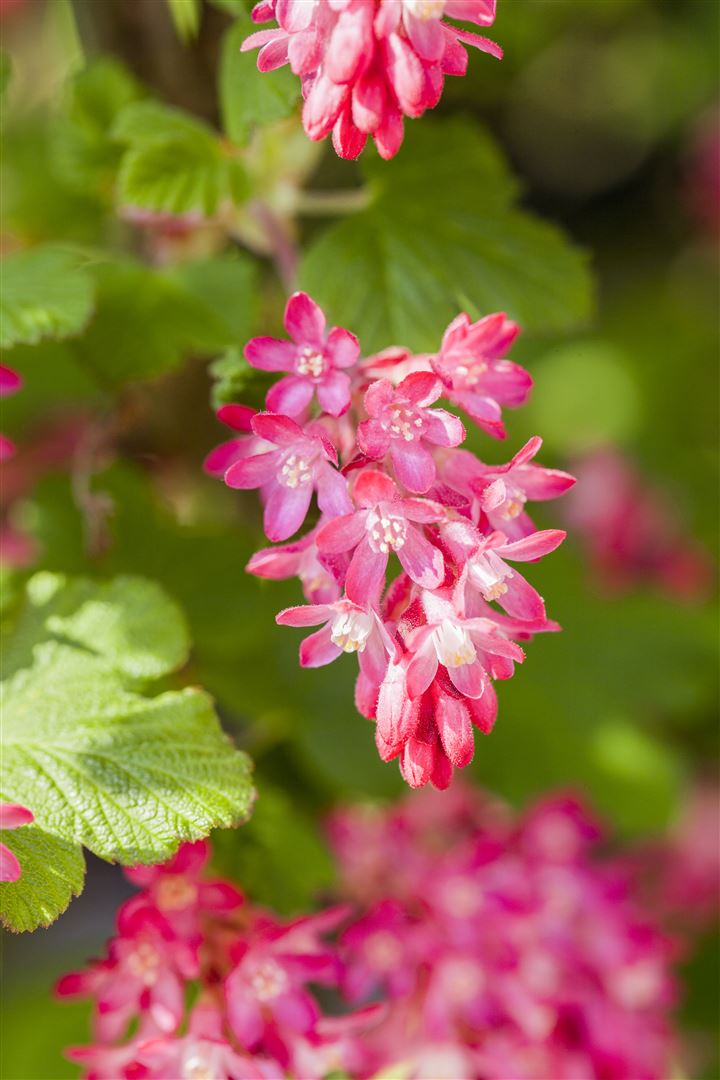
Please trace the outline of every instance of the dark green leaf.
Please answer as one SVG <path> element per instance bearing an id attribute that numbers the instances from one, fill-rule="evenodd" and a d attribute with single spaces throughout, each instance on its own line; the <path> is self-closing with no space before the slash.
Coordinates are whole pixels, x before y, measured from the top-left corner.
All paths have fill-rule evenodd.
<path id="1" fill-rule="evenodd" d="M 244 39 L 258 28 L 244 12 L 224 37 L 219 74 L 219 90 L 224 130 L 233 141 L 241 145 L 246 142 L 253 128 L 279 120 L 291 114 L 300 96 L 300 81 L 288 66 L 264 73 L 257 71 L 257 50 L 240 53 L 240 47 Z"/>

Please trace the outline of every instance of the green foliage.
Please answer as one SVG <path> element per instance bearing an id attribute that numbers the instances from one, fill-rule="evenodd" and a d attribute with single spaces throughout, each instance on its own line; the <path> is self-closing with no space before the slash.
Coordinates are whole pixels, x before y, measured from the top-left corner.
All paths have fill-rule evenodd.
<path id="1" fill-rule="evenodd" d="M 586 258 L 554 227 L 513 206 L 518 189 L 489 136 L 468 121 L 452 120 L 435 125 L 430 121 L 409 128 L 403 152 L 391 167 L 370 154 L 361 166 L 372 188 L 369 208 L 330 228 L 312 245 L 301 265 L 300 282 L 329 312 L 334 321 L 362 333 L 363 346 L 369 353 L 395 343 L 420 351 L 437 349 L 443 330 L 468 300 L 482 313 L 503 310 L 532 332 L 562 331 L 589 317 L 592 304 L 592 290 Z M 453 193 L 444 201 L 444 191 Z"/>
<path id="2" fill-rule="evenodd" d="M 229 137 L 239 145 L 243 145 L 254 128 L 289 116 L 294 109 L 300 95 L 300 81 L 287 66 L 262 74 L 257 68 L 257 50 L 240 53 L 241 42 L 257 29 L 246 12 L 238 12 L 237 22 L 226 34 L 223 42 L 219 73 L 219 94 L 224 128 Z"/>
<path id="3" fill-rule="evenodd" d="M 176 29 L 180 37 L 186 42 L 196 37 L 199 29 L 201 17 L 201 0 L 166 0 Z"/>
<path id="4" fill-rule="evenodd" d="M 40 926 L 47 927 L 66 909 L 73 898 L 82 892 L 85 875 L 85 860 L 80 846 L 73 841 L 63 839 L 33 824 L 3 834 L 3 843 L 14 853 L 22 868 L 22 876 L 17 882 L 0 884 L 0 918 L 3 924 L 16 932 L 32 931 Z"/>
<path id="5" fill-rule="evenodd" d="M 88 321 L 93 307 L 93 288 L 91 276 L 80 266 L 77 254 L 48 245 L 8 256 L 3 262 L 2 279 L 2 294 L 0 298 L 0 347 L 9 348 L 18 344 L 34 344 L 45 338 L 59 339 L 78 334 Z"/>
<path id="6" fill-rule="evenodd" d="M 3 712 L 1 786 L 4 799 L 31 807 L 36 819 L 32 829 L 18 830 L 17 853 L 29 861 L 30 873 L 24 890 L 25 873 L 5 901 L 2 890 L 2 919 L 14 931 L 48 924 L 61 913 L 82 884 L 82 844 L 101 857 L 129 864 L 160 861 L 172 854 L 180 841 L 198 839 L 215 827 L 233 825 L 247 816 L 252 800 L 248 758 L 234 749 L 219 726 L 210 697 L 199 689 L 169 691 L 150 698 L 133 689 L 138 679 L 149 680 L 169 673 L 185 661 L 188 649 L 187 631 L 180 611 L 153 582 L 127 578 L 95 585 L 85 580 L 69 581 L 52 574 L 38 574 L 28 584 L 27 599 L 4 645 L 9 667 L 1 687 Z M 58 860 L 45 859 L 55 844 Z"/>
<path id="7" fill-rule="evenodd" d="M 213 363 L 210 370 L 214 380 L 212 392 L 212 405 L 215 410 L 219 409 L 222 405 L 239 401 L 249 382 L 255 375 L 255 370 L 247 363 L 238 347 L 229 350 Z"/>
<path id="8" fill-rule="evenodd" d="M 119 169 L 117 195 L 120 205 L 138 207 L 152 212 L 176 215 L 193 213 L 208 217 L 213 215 L 225 201 L 240 203 L 247 193 L 247 182 L 242 163 L 208 126 L 185 113 L 156 103 L 140 102 L 129 106 L 119 114 L 112 135 L 128 147 Z"/>
<path id="9" fill-rule="evenodd" d="M 5 96 L 11 81 L 12 75 L 12 62 L 9 54 L 4 49 L 0 49 L 0 105 L 4 103 Z"/>
<path id="10" fill-rule="evenodd" d="M 118 61 L 104 57 L 91 62 L 77 74 L 70 85 L 66 112 L 54 126 L 52 142 L 55 163 L 62 178 L 81 193 L 93 192 L 110 204 L 115 177 L 122 155 L 122 146 L 110 137 L 110 133 L 120 111 L 143 96 L 143 89 L 131 74 Z"/>

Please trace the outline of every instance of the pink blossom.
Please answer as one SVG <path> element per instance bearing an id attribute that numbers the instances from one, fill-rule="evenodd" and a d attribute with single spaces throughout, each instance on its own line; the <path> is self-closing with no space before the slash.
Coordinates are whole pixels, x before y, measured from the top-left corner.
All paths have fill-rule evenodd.
<path id="1" fill-rule="evenodd" d="M 359 475 L 352 488 L 352 495 L 360 510 L 331 520 L 320 529 L 316 542 L 321 552 L 331 554 L 353 551 L 345 580 L 346 594 L 351 601 L 362 605 L 371 602 L 383 586 L 390 553 L 395 551 L 403 568 L 414 582 L 422 587 L 431 589 L 440 585 L 444 577 L 444 565 L 441 553 L 425 536 L 417 524 L 436 523 L 446 516 L 443 507 L 427 500 L 401 498 L 395 484 L 385 473 L 367 469 Z"/>
<path id="2" fill-rule="evenodd" d="M 320 551 L 316 543 L 320 526 L 292 543 L 259 550 L 253 554 L 246 567 L 248 572 L 260 577 L 275 580 L 282 580 L 297 576 L 301 582 L 305 599 L 312 604 L 329 604 L 340 598 L 342 591 L 338 581 L 343 579 L 347 571 L 348 559 L 341 554 L 333 555 Z"/>
<path id="3" fill-rule="evenodd" d="M 11 803 L 0 803 L 0 830 L 13 830 L 33 822 L 35 817 L 32 812 L 22 805 Z M 4 844 L 0 843 L 0 882 L 16 882 L 21 876 L 21 866 L 13 852 Z"/>
<path id="4" fill-rule="evenodd" d="M 225 472 L 225 482 L 229 487 L 243 489 L 262 488 L 265 501 L 264 527 L 269 538 L 274 541 L 284 541 L 296 532 L 305 519 L 315 489 L 321 511 L 332 516 L 349 512 L 352 508 L 345 479 L 333 466 L 338 460 L 331 442 L 320 428 L 302 430 L 291 418 L 271 413 L 260 413 L 252 418 L 252 427 L 255 434 L 277 448 L 234 462 Z"/>
<path id="5" fill-rule="evenodd" d="M 504 438 L 506 433 L 502 421 L 501 406 L 518 407 L 526 401 L 532 386 L 532 379 L 525 369 L 504 358 L 519 332 L 519 327 L 502 313 L 495 313 L 472 323 L 466 314 L 459 315 L 450 325 L 445 332 L 439 353 L 432 360 L 432 369 L 442 381 L 445 396 L 454 404 L 465 410 L 480 427 L 494 437 Z"/>
<path id="6" fill-rule="evenodd" d="M 322 629 L 312 634 L 300 644 L 300 664 L 305 667 L 315 667 L 327 665 L 344 653 L 357 653 L 361 668 L 371 679 L 380 680 L 386 671 L 388 656 L 395 653 L 394 642 L 377 613 L 369 605 L 361 606 L 345 598 L 330 604 L 306 605 L 285 609 L 276 616 L 276 622 L 280 625 L 302 627 L 324 624 Z"/>
<path id="7" fill-rule="evenodd" d="M 303 414 L 316 394 L 320 407 L 331 416 L 341 416 L 350 406 L 350 377 L 343 369 L 353 366 L 359 358 L 360 347 L 356 337 L 346 330 L 335 326 L 327 333 L 325 316 L 317 304 L 305 293 L 299 292 L 291 296 L 286 306 L 284 324 L 292 341 L 263 337 L 253 338 L 245 347 L 245 357 L 252 366 L 270 372 L 291 372 L 273 385 L 267 396 L 267 407 L 270 411 L 297 417 Z"/>
<path id="8" fill-rule="evenodd" d="M 505 465 L 495 466 L 484 465 L 476 456 L 464 450 L 455 450 L 446 455 L 441 471 L 443 480 L 467 496 L 473 507 L 473 519 L 476 524 L 486 521 L 490 528 L 501 531 L 512 541 L 535 531 L 535 527 L 525 508 L 527 501 L 547 501 L 561 496 L 575 484 L 575 478 L 568 473 L 531 463 L 542 445 L 542 440 L 536 435 Z"/>
<path id="9" fill-rule="evenodd" d="M 253 19 L 259 23 L 275 18 L 280 28 L 253 33 L 243 44 L 242 51 L 260 46 L 258 69 L 268 71 L 288 63 L 301 80 L 304 98 L 303 123 L 307 135 L 317 141 L 332 133 L 335 150 L 343 158 L 358 158 L 371 134 L 382 157 L 389 159 L 399 150 L 403 137 L 403 116 L 419 117 L 441 99 L 445 75 L 465 75 L 468 59 L 464 44 L 472 45 L 500 59 L 503 51 L 487 38 L 456 27 L 442 18 L 461 19 L 486 28 L 495 20 L 495 0 L 272 0 L 263 0 L 253 9 Z"/>
<path id="10" fill-rule="evenodd" d="M 360 424 L 358 430 L 358 444 L 363 453 L 372 460 L 381 460 L 389 453 L 396 477 L 410 492 L 426 493 L 435 480 L 436 472 L 434 459 L 428 445 L 454 447 L 463 441 L 465 434 L 463 426 L 457 417 L 443 409 L 428 408 L 442 395 L 441 381 L 427 372 L 408 375 L 395 389 L 389 380 L 381 379 L 374 383 L 365 394 L 364 406 L 369 418 Z"/>
<path id="11" fill-rule="evenodd" d="M 221 422 L 240 434 L 214 448 L 205 459 L 203 467 L 209 475 L 222 477 L 231 465 L 236 462 L 270 449 L 272 445 L 267 443 L 253 434 L 252 421 L 257 411 L 241 404 L 226 404 L 219 408 L 216 415 Z"/>
<path id="12" fill-rule="evenodd" d="M 0 365 L 0 398 L 15 394 L 22 386 L 22 380 L 19 374 L 13 370 L 3 365 Z M 15 445 L 9 438 L 0 433 L 0 462 L 4 461 L 11 457 L 15 452 Z"/>
<path id="13" fill-rule="evenodd" d="M 398 805 L 370 814 L 351 808 L 335 815 L 331 834 L 351 896 L 361 881 L 363 908 L 342 935 L 347 985 L 356 988 L 358 1000 L 381 997 L 389 1001 L 383 1020 L 362 1038 L 374 1072 L 383 1076 L 402 1062 L 403 1074 L 413 1078 L 466 1077 L 472 1080 L 613 1078 L 641 1077 L 656 1080 L 666 1077 L 675 1052 L 669 1021 L 675 990 L 669 967 L 675 948 L 640 907 L 623 864 L 594 851 L 600 833 L 596 823 L 571 796 L 552 797 L 515 821 L 504 807 L 485 812 L 474 793 L 461 789 L 459 801 L 445 814 L 445 796 L 410 796 Z M 373 871 L 367 891 L 368 844 Z"/>

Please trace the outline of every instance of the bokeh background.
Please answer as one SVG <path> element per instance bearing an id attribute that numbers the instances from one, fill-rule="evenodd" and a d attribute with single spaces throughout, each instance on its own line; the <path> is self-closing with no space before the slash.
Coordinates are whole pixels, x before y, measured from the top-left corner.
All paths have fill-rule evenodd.
<path id="1" fill-rule="evenodd" d="M 588 253 L 597 284 L 594 312 L 562 335 L 524 333 L 512 354 L 536 379 L 531 404 L 509 417 L 506 445 L 478 438 L 473 446 L 489 461 L 502 461 L 534 433 L 543 435 L 542 464 L 575 470 L 586 479 L 573 496 L 534 514 L 541 528 L 565 523 L 571 534 L 560 551 L 533 569 L 532 577 L 565 632 L 536 639 L 524 669 L 500 690 L 500 715 L 492 737 L 479 739 L 471 779 L 519 806 L 558 786 L 578 791 L 606 821 L 611 843 L 631 853 L 671 839 L 697 855 L 717 893 L 718 810 L 691 819 L 697 793 L 718 791 L 717 617 L 714 570 L 717 520 L 718 264 L 720 221 L 718 3 L 706 0 L 501 0 L 493 35 L 506 49 L 502 65 L 473 56 L 467 78 L 449 81 L 436 118 L 475 117 L 497 138 L 521 182 L 523 205 L 560 224 Z M 92 327 L 88 355 L 101 373 L 106 353 L 153 349 L 169 358 L 160 377 L 127 383 L 120 394 L 98 395 L 95 382 L 61 343 L 13 351 L 12 363 L 25 375 L 24 391 L 3 403 L 2 427 L 20 448 L 3 473 L 2 575 L 10 594 L 34 568 L 86 573 L 138 572 L 161 581 L 186 609 L 195 645 L 191 669 L 182 674 L 215 694 L 223 720 L 255 760 L 261 798 L 249 826 L 216 839 L 220 859 L 258 899 L 286 912 L 304 910 L 332 887 L 333 869 L 322 839 L 322 814 L 337 801 L 391 799 L 403 789 L 396 767 L 378 761 L 371 726 L 354 712 L 351 662 L 303 673 L 296 663 L 297 636 L 274 626 L 275 611 L 298 600 L 296 585 L 258 581 L 242 573 L 249 554 L 263 543 L 255 497 L 232 493 L 202 473 L 203 456 L 224 437 L 211 409 L 211 394 L 232 396 L 237 367 L 219 355 L 211 333 L 193 348 L 154 326 L 155 308 L 151 304 L 135 326 L 121 328 L 110 310 Z M 233 0 L 204 8 L 198 39 L 183 45 L 162 0 L 1 0 L 0 27 L 14 70 L 2 122 L 2 253 L 44 240 L 116 246 L 170 267 L 218 248 L 213 225 L 178 235 L 139 228 L 114 212 L 108 184 L 114 161 L 92 159 L 96 184 L 86 183 L 89 148 L 79 144 L 69 85 L 87 57 L 114 55 L 164 99 L 216 122 L 215 69 Z M 74 1076 L 60 1049 L 85 1038 L 87 1009 L 51 1001 L 54 978 L 99 950 L 127 888 L 119 870 L 93 862 L 85 893 L 51 930 L 4 941 L 2 1076 L 9 1080 Z M 710 920 L 690 918 L 679 1016 L 689 1077 L 717 1079 L 718 941 Z M 291 217 L 300 245 L 310 243 L 327 225 L 306 193 L 354 187 L 359 173 L 325 148 L 307 144 L 294 121 L 286 121 L 264 166 L 290 209 L 299 185 L 306 189 L 305 212 Z M 239 347 L 250 334 L 277 330 L 285 291 L 270 260 L 261 259 L 251 278 L 239 263 L 236 294 L 217 297 Z M 452 143 L 444 189 L 427 191 L 427 214 L 455 198 L 454 186 L 472 182 L 461 144 Z M 250 207 L 242 231 L 246 246 L 257 248 Z M 261 401 L 262 387 L 247 384 L 244 399 Z M 604 527 L 591 517 L 602 503 Z M 619 543 L 607 521 L 623 526 Z"/>

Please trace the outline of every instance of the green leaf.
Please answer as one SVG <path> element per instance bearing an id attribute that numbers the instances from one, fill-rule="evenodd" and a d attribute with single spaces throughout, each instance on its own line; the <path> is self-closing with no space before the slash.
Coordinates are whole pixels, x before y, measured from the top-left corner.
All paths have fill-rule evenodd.
<path id="1" fill-rule="evenodd" d="M 163 274 L 127 260 L 98 265 L 95 270 L 98 300 L 96 314 L 84 336 L 76 345 L 78 358 L 85 369 L 93 371 L 103 385 L 112 388 L 134 379 L 152 377 L 177 366 L 192 352 L 219 352 L 234 340 L 233 331 L 218 315 L 217 304 L 211 305 L 182 282 L 183 276 L 189 282 L 194 272 L 190 270 L 175 274 Z M 252 275 L 244 266 L 237 274 L 229 265 L 228 276 L 244 293 L 237 299 L 239 313 L 248 305 Z M 216 263 L 214 267 L 216 284 L 220 288 Z"/>
<path id="2" fill-rule="evenodd" d="M 419 351 L 437 348 L 444 328 L 467 302 L 483 313 L 504 310 L 527 329 L 538 332 L 563 330 L 587 318 L 591 310 L 591 283 L 584 255 L 572 246 L 558 229 L 513 206 L 517 188 L 489 136 L 467 121 L 412 126 L 399 159 L 390 166 L 370 156 L 363 163 L 372 198 L 369 208 L 330 228 L 312 245 L 301 266 L 300 282 L 328 311 L 333 321 L 361 332 L 366 351 L 378 350 L 390 344 L 402 344 Z M 442 191 L 452 191 L 452 199 L 444 203 Z"/>
<path id="3" fill-rule="evenodd" d="M 230 139 L 241 146 L 246 142 L 253 128 L 285 118 L 293 112 L 300 95 L 300 81 L 287 66 L 263 74 L 257 69 L 257 51 L 240 52 L 241 43 L 257 28 L 245 11 L 226 34 L 223 41 L 219 72 L 219 92 L 223 126 Z"/>
<path id="4" fill-rule="evenodd" d="M 0 884 L 0 920 L 5 927 L 16 932 L 31 931 L 41 926 L 48 926 L 65 911 L 73 897 L 83 890 L 85 871 L 85 860 L 79 845 L 50 834 L 34 823 L 15 830 L 3 832 L 2 841 L 16 856 L 21 866 L 22 874 L 18 882 Z"/>
<path id="5" fill-rule="evenodd" d="M 67 115 L 56 120 L 51 132 L 54 162 L 62 179 L 82 193 L 95 192 L 107 202 L 111 199 L 115 176 L 122 156 L 122 147 L 110 135 L 119 111 L 142 96 L 144 90 L 122 64 L 108 57 L 102 57 L 92 62 L 78 73 L 71 83 Z"/>
<path id="6" fill-rule="evenodd" d="M 3 684 L 2 787 L 5 797 L 32 808 L 37 824 L 58 837 L 82 843 L 100 857 L 128 864 L 160 862 L 169 856 L 181 841 L 198 839 L 216 827 L 234 825 L 248 815 L 252 800 L 249 762 L 245 755 L 233 750 L 216 719 L 211 699 L 204 692 L 193 689 L 164 693 L 150 700 L 128 690 L 112 664 L 61 643 L 49 642 L 36 647 L 34 667 L 21 670 Z"/>
<path id="7" fill-rule="evenodd" d="M 74 253 L 48 245 L 10 255 L 1 263 L 2 287 L 0 298 L 0 347 L 8 348 L 18 344 L 34 344 L 45 338 L 64 338 L 79 333 L 90 318 L 93 305 L 93 284 L 89 274 L 79 266 L 79 259 Z"/>
<path id="8" fill-rule="evenodd" d="M 196 37 L 199 29 L 201 14 L 201 5 L 200 0 L 167 0 L 168 5 L 176 30 L 183 41 L 189 41 Z"/>
<path id="9" fill-rule="evenodd" d="M 134 206 L 155 212 L 179 215 L 193 212 L 211 216 L 225 200 L 241 203 L 246 193 L 247 183 L 242 163 L 230 153 L 209 127 L 179 111 L 156 104 L 142 102 L 131 105 L 120 113 L 113 135 L 128 146 L 120 167 L 117 185 L 117 197 L 120 204 Z"/>
<path id="10" fill-rule="evenodd" d="M 256 266 L 249 258 L 234 254 L 182 263 L 171 272 L 172 279 L 182 285 L 198 304 L 203 304 L 216 321 L 215 344 L 218 348 L 244 344 L 251 334 L 257 307 L 256 278 Z"/>
<path id="11" fill-rule="evenodd" d="M 237 402 L 241 397 L 248 383 L 256 374 L 255 369 L 251 368 L 238 348 L 232 348 L 214 362 L 209 369 L 214 380 L 211 398 L 212 407 L 216 410 L 225 404 Z"/>
<path id="12" fill-rule="evenodd" d="M 182 611 L 156 583 L 139 577 L 122 576 L 101 584 L 82 578 L 70 581 L 63 575 L 42 572 L 33 576 L 27 584 L 27 601 L 3 651 L 3 678 L 32 663 L 34 646 L 54 638 L 83 648 L 107 661 L 122 674 L 132 679 L 158 679 L 179 668 L 186 662 L 190 647 L 188 630 Z"/>
<path id="13" fill-rule="evenodd" d="M 218 722 L 210 696 L 198 689 L 170 691 L 151 698 L 138 693 L 139 680 L 154 680 L 178 668 L 187 659 L 188 637 L 183 615 L 158 585 L 141 578 L 123 577 L 100 583 L 43 572 L 29 579 L 25 604 L 19 612 L 9 611 L 3 643 L 3 681 L 0 688 L 3 722 L 0 740 L 0 789 L 3 799 L 30 807 L 36 823 L 13 833 L 11 845 L 24 870 L 2 910 L 6 923 L 19 931 L 50 923 L 82 887 L 82 844 L 101 857 L 129 864 L 162 862 L 183 841 L 205 836 L 213 827 L 234 825 L 247 817 L 253 800 L 249 759 L 235 749 Z M 0 903 L 8 886 L 0 888 Z"/>

